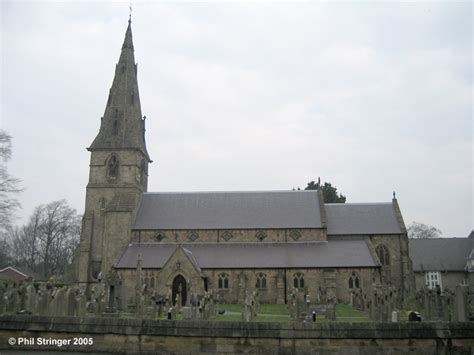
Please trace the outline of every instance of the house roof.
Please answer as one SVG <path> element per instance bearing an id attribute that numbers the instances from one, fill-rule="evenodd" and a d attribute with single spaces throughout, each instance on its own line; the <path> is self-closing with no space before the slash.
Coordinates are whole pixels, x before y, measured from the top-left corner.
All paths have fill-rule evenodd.
<path id="1" fill-rule="evenodd" d="M 172 193 L 144 193 L 140 202 L 133 226 L 133 230 L 174 229 L 268 229 L 291 228 L 322 228 L 318 195 L 317 191 L 258 191 L 256 192 L 194 192 Z"/>
<path id="2" fill-rule="evenodd" d="M 464 271 L 469 254 L 474 247 L 474 238 L 429 238 L 427 239 L 409 239 L 409 254 L 413 264 L 413 271 Z"/>
<path id="3" fill-rule="evenodd" d="M 392 203 L 345 203 L 343 204 L 325 204 L 327 220 L 327 231 L 328 235 L 355 235 L 384 234 L 398 234 L 402 233 L 396 213 Z"/>
<path id="4" fill-rule="evenodd" d="M 365 240 L 344 240 L 342 241 L 320 242 L 301 242 L 279 243 L 272 242 L 250 243 L 188 243 L 182 244 L 184 249 L 191 252 L 197 264 L 201 269 L 250 268 L 325 268 L 348 267 L 378 267 L 371 254 Z M 161 268 L 179 245 L 171 243 L 137 243 L 129 245 L 117 264 L 115 268 L 136 268 L 138 253 L 142 254 L 142 268 Z"/>
<path id="5" fill-rule="evenodd" d="M 21 280 L 26 279 L 31 277 L 34 280 L 38 281 L 42 281 L 44 278 L 40 275 L 26 267 L 20 266 L 8 266 L 0 270 L 0 279 L 14 279 L 18 281 Z"/>

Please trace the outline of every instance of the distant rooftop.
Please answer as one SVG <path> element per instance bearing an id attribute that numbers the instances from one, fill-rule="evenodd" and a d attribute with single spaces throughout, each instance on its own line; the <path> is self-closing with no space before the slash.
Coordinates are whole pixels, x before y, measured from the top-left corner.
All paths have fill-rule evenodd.
<path id="1" fill-rule="evenodd" d="M 464 271 L 469 254 L 474 247 L 474 238 L 429 238 L 425 239 L 409 239 L 409 251 L 410 257 L 413 263 L 413 271 Z"/>

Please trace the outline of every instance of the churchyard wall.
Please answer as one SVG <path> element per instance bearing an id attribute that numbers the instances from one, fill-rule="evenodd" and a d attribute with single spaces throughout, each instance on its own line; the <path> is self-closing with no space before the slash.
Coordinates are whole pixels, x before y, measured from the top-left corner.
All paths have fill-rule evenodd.
<path id="1" fill-rule="evenodd" d="M 46 351 L 66 351 L 123 354 L 208 354 L 231 353 L 288 354 L 401 354 L 410 353 L 422 355 L 429 354 L 471 354 L 474 350 L 474 323 L 456 323 L 434 322 L 410 323 L 259 323 L 194 321 L 157 321 L 134 319 L 108 318 L 87 318 L 24 316 L 0 316 L 0 350 L 17 351 L 37 350 Z M 92 339 L 92 345 L 67 345 L 59 347 L 54 345 L 17 345 L 20 337 L 30 339 L 45 338 L 71 340 L 75 338 Z M 15 338 L 17 344 L 9 345 L 10 338 Z"/>

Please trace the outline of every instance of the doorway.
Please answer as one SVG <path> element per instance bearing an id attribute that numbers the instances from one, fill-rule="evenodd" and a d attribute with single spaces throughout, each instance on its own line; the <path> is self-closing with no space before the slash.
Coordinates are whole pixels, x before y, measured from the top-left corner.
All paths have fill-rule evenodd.
<path id="1" fill-rule="evenodd" d="M 187 283 L 185 279 L 182 275 L 178 275 L 174 278 L 172 286 L 172 302 L 174 306 L 175 304 L 176 297 L 179 292 L 181 293 L 181 306 L 185 306 L 186 305 L 187 295 Z"/>

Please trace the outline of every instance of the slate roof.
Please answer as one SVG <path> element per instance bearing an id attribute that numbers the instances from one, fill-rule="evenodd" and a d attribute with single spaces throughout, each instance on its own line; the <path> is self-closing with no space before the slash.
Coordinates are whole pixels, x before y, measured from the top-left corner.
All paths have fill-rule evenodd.
<path id="1" fill-rule="evenodd" d="M 378 267 L 371 254 L 365 240 L 344 240 L 342 241 L 321 242 L 261 243 L 188 243 L 182 244 L 183 248 L 191 252 L 200 268 L 205 269 L 234 268 L 324 268 L 349 267 Z M 116 268 L 135 268 L 138 254 L 142 253 L 142 268 L 162 268 L 179 244 L 167 243 L 135 243 L 129 245 L 117 264 Z"/>
<path id="2" fill-rule="evenodd" d="M 268 229 L 291 228 L 322 228 L 318 195 L 317 191 L 258 191 L 256 192 L 193 192 L 171 193 L 144 193 L 141 200 L 133 226 L 133 230 L 174 229 L 182 230 L 195 229 Z"/>
<path id="3" fill-rule="evenodd" d="M 409 254 L 413 264 L 413 271 L 464 271 L 469 254 L 474 247 L 474 238 L 429 238 L 427 239 L 409 239 Z"/>
<path id="4" fill-rule="evenodd" d="M 398 234 L 402 233 L 394 208 L 392 203 L 347 203 L 342 204 L 325 204 L 327 223 L 327 235 L 355 235 L 384 234 Z"/>

